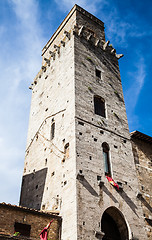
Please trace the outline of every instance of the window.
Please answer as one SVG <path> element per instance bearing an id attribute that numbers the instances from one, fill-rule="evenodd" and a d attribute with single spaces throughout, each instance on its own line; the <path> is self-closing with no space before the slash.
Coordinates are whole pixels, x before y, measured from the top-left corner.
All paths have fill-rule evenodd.
<path id="1" fill-rule="evenodd" d="M 67 143 L 64 148 L 65 158 L 69 158 L 69 143 Z"/>
<path id="2" fill-rule="evenodd" d="M 99 77 L 101 80 L 101 71 L 97 69 L 96 70 L 96 77 Z"/>
<path id="3" fill-rule="evenodd" d="M 102 145 L 103 150 L 103 154 L 104 166 L 105 175 L 107 176 L 111 176 L 111 169 L 110 165 L 109 150 L 109 146 L 105 141 Z"/>
<path id="4" fill-rule="evenodd" d="M 53 122 L 51 126 L 51 141 L 54 137 L 55 133 L 55 122 Z"/>
<path id="5" fill-rule="evenodd" d="M 20 234 L 20 235 L 28 237 L 30 237 L 31 225 L 19 223 L 17 222 L 15 222 L 14 227 L 15 232 L 19 232 Z"/>
<path id="6" fill-rule="evenodd" d="M 106 117 L 105 114 L 105 101 L 99 96 L 94 96 L 94 110 L 95 114 L 100 115 L 98 116 Z"/>

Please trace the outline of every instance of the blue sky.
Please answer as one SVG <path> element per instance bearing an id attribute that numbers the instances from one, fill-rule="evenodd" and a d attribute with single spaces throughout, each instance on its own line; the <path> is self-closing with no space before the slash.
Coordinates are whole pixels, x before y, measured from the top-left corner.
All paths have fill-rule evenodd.
<path id="1" fill-rule="evenodd" d="M 119 61 L 124 95 L 130 131 L 138 130 L 144 133 L 152 136 L 151 132 L 152 120 L 151 116 L 152 114 L 152 62 L 152 16 L 151 14 L 152 4 L 151 0 L 140 1 L 138 0 L 78 0 L 79 1 L 68 0 L 0 0 L 0 100 L 0 191 L 0 202 L 18 204 L 20 191 L 21 180 L 23 169 L 30 106 L 31 96 L 31 92 L 28 88 L 33 79 L 41 67 L 41 50 L 56 29 L 73 6 L 76 3 L 90 12 L 100 19 L 105 23 L 105 27 L 106 39 L 109 40 L 116 49 L 118 53 L 123 53 L 124 57 Z"/>

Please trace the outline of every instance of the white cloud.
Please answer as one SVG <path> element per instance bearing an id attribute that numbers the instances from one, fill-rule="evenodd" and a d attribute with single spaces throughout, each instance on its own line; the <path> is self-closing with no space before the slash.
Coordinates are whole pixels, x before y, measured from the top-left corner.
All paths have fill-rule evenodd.
<path id="1" fill-rule="evenodd" d="M 138 122 L 138 118 L 135 114 L 134 116 L 134 111 L 136 106 L 141 92 L 145 82 L 146 74 L 146 65 L 144 59 L 144 58 L 139 55 L 139 60 L 136 64 L 135 66 L 136 70 L 134 72 L 130 72 L 128 73 L 130 78 L 132 79 L 132 83 L 128 89 L 126 91 L 124 95 L 125 95 L 125 100 L 127 108 L 127 113 L 129 121 L 129 125 L 130 125 L 132 129 L 136 129 L 140 127 Z"/>
<path id="2" fill-rule="evenodd" d="M 0 202 L 3 201 L 10 202 L 17 205 L 20 189 L 20 185 L 23 168 L 25 147 L 30 105 L 30 91 L 28 87 L 39 70 L 41 66 L 41 50 L 43 46 L 44 39 L 42 35 L 41 27 L 38 21 L 39 19 L 39 7 L 36 0 L 7 0 L 7 2 L 11 12 L 16 15 L 16 17 L 10 29 L 9 29 L 5 23 L 0 25 L 0 43 L 3 47 L 1 52 L 0 61 L 1 80 L 0 85 L 0 93 L 1 97 L 0 106 L 0 130 L 1 134 L 0 139 L 0 145 L 1 149 L 0 154 L 0 172 L 1 192 L 3 192 L 0 197 Z"/>
<path id="3" fill-rule="evenodd" d="M 121 15 L 119 11 L 111 0 L 93 0 L 95 1 L 87 0 L 76 0 L 78 1 L 70 0 L 60 0 L 62 1 L 55 0 L 56 4 L 57 4 L 61 11 L 65 12 L 70 10 L 74 5 L 74 4 L 78 4 L 79 5 L 88 11 L 97 16 L 105 23 L 106 29 L 106 35 L 109 41 L 110 39 L 114 45 L 118 45 L 124 48 L 128 47 L 128 37 L 134 37 L 139 38 L 152 35 L 152 31 L 142 31 L 139 24 L 138 26 L 134 20 L 135 14 L 129 13 L 123 17 Z M 100 14 L 99 16 L 97 15 Z"/>
<path id="4" fill-rule="evenodd" d="M 129 100 L 127 101 L 131 101 L 130 104 L 131 104 L 131 108 L 134 109 L 138 100 L 138 98 L 142 89 L 146 75 L 146 66 L 144 62 L 144 58 L 142 57 L 140 57 L 138 63 L 137 61 L 135 68 L 136 66 L 136 71 L 132 72 L 129 73 L 131 79 L 133 79 L 133 82 L 130 87 L 127 91 L 126 94 L 126 98 Z"/>
<path id="5" fill-rule="evenodd" d="M 68 11 L 76 4 L 80 6 L 93 14 L 95 14 L 98 10 L 98 5 L 101 4 L 100 7 L 102 6 L 102 8 L 107 1 L 105 0 L 93 0 L 95 1 L 87 0 L 76 0 L 78 1 L 72 0 L 60 0 L 62 1 L 55 0 L 56 3 L 63 12 Z"/>
<path id="6" fill-rule="evenodd" d="M 139 17 L 138 15 L 137 17 L 135 12 L 127 12 L 129 13 L 123 16 L 116 6 L 113 2 L 109 0 L 110 1 L 104 1 L 104 5 L 100 9 L 99 7 L 100 13 L 100 14 L 99 18 L 105 23 L 106 31 L 106 35 L 108 39 L 112 41 L 114 45 L 118 45 L 118 43 L 120 47 L 127 48 L 128 46 L 128 38 L 140 38 L 148 36 L 152 36 L 152 32 L 150 28 L 149 28 L 148 32 L 144 27 L 144 32 L 139 23 L 140 22 Z"/>

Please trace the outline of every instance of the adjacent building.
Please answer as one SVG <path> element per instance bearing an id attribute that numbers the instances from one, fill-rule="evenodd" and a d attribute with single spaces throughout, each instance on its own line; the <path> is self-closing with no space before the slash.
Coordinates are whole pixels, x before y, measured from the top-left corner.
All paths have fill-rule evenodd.
<path id="1" fill-rule="evenodd" d="M 53 221 L 49 230 L 48 237 L 48 239 L 53 240 L 59 240 L 61 235 L 61 227 L 62 221 L 61 217 L 59 217 L 57 213 L 49 213 L 32 209 L 27 208 L 25 207 L 21 207 L 14 205 L 2 203 L 0 203 L 0 240 L 6 240 L 13 239 L 15 240 L 20 239 L 25 240 L 29 239 L 34 240 L 40 239 L 40 236 L 39 236 L 41 232 L 47 225 L 52 219 Z"/>

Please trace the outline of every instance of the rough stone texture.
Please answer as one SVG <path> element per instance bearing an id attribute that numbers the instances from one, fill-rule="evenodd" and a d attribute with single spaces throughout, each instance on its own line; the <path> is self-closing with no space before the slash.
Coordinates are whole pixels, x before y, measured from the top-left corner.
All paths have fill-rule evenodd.
<path id="1" fill-rule="evenodd" d="M 105 211 L 111 214 L 118 226 L 120 231 L 127 226 L 127 239 L 132 239 L 132 235 L 140 240 L 146 239 L 146 235 L 143 228 L 144 220 L 140 201 L 135 197 L 138 190 L 138 184 L 127 121 L 117 57 L 115 53 L 115 49 L 111 46 L 103 47 L 105 43 L 104 28 L 104 24 L 99 20 L 76 5 L 67 16 L 63 22 L 42 50 L 42 68 L 36 77 L 31 87 L 32 91 L 32 98 L 29 127 L 24 172 L 24 177 L 33 172 L 37 172 L 44 168 L 48 169 L 45 181 L 44 191 L 41 202 L 41 209 L 46 210 L 58 210 L 63 219 L 62 230 L 62 240 L 75 240 L 82 239 L 89 240 L 102 239 L 103 236 L 101 222 L 102 216 Z M 113 179 L 122 183 L 123 187 L 123 191 L 117 191 L 105 178 L 102 148 L 102 142 L 107 142 L 110 148 L 110 160 Z M 94 113 L 94 95 L 99 95 L 105 100 L 106 118 L 99 116 Z M 55 137 L 51 139 L 51 124 L 55 122 Z M 101 71 L 101 79 L 95 75 L 96 68 Z M 99 187 L 98 181 L 100 177 L 105 185 Z M 54 45 L 60 47 L 58 52 L 55 50 Z M 34 199 L 30 196 L 29 202 Z M 30 190 L 30 188 L 26 188 L 25 192 Z M 120 220 L 118 216 L 123 216 Z"/>
<path id="2" fill-rule="evenodd" d="M 88 42 L 85 38 L 75 36 L 75 86 L 76 92 L 75 96 L 76 108 L 76 146 L 77 156 L 76 160 L 77 166 L 77 173 L 80 169 L 83 172 L 84 178 L 77 181 L 77 194 L 78 230 L 78 239 L 96 239 L 95 234 L 96 231 L 101 231 L 101 219 L 102 215 L 107 208 L 112 206 L 120 210 L 130 227 L 130 239 L 132 234 L 140 239 L 146 239 L 145 233 L 142 227 L 144 225 L 141 206 L 136 197 L 136 193 L 138 190 L 138 184 L 130 140 L 127 120 L 123 96 L 120 76 L 118 62 L 115 56 L 108 52 L 94 46 L 92 42 Z M 118 192 L 110 185 L 105 176 L 102 155 L 102 143 L 107 142 L 110 148 L 110 153 L 112 173 L 112 177 L 123 184 L 123 192 Z M 99 95 L 105 100 L 106 112 L 106 118 L 94 114 L 94 108 L 93 99 L 94 95 Z M 97 183 L 97 176 L 100 176 L 104 182 L 104 186 L 100 189 Z M 101 79 L 95 76 L 95 71 L 96 68 L 101 70 Z M 78 123 L 83 121 L 84 125 Z M 99 133 L 101 129 L 104 133 Z M 92 29 L 95 29 L 93 24 Z M 89 155 L 92 159 L 90 160 Z"/>
<path id="3" fill-rule="evenodd" d="M 46 177 L 47 171 L 47 167 L 36 172 L 34 171 L 33 173 L 25 175 L 22 180 L 21 194 L 20 201 L 20 205 L 24 207 L 27 207 L 35 209 L 40 210 L 42 200 L 45 184 Z M 28 192 L 27 190 L 28 188 Z M 32 198 L 32 202 L 31 200 Z"/>
<path id="4" fill-rule="evenodd" d="M 70 16 L 70 19 L 62 29 L 62 24 L 57 35 L 53 34 L 53 43 L 51 39 L 46 46 L 48 47 L 46 51 L 43 50 L 43 58 L 42 65 L 46 64 L 44 58 L 50 58 L 49 51 L 55 52 L 55 61 L 51 56 L 50 65 L 45 72 L 41 70 L 36 77 L 32 86 L 33 89 L 28 136 L 27 147 L 25 161 L 24 176 L 47 167 L 48 169 L 45 182 L 43 197 L 41 203 L 41 209 L 46 210 L 59 210 L 63 218 L 62 239 L 66 240 L 71 240 L 71 235 L 73 240 L 77 239 L 77 223 L 76 200 L 76 172 L 75 149 L 75 120 L 74 79 L 74 36 L 72 32 L 73 27 L 76 23 L 75 12 Z M 51 128 L 52 122 L 55 122 L 55 136 L 51 141 Z M 54 48 L 54 44 L 60 46 L 60 54 L 56 53 Z M 65 151 L 65 145 L 69 142 L 69 154 L 67 155 Z M 65 36 L 64 31 L 70 32 L 70 40 Z M 61 45 L 61 41 L 65 41 L 65 46 Z M 34 201 L 31 195 L 30 201 Z M 24 190 L 29 192 L 29 188 Z"/>
<path id="5" fill-rule="evenodd" d="M 148 239 L 152 240 L 152 142 L 145 141 L 142 136 L 144 135 L 142 134 L 141 133 L 141 137 L 135 137 L 133 132 L 132 137 L 132 144 L 134 157 L 136 168 L 137 174 L 139 181 L 139 191 L 140 191 L 142 195 L 138 197 L 140 202 L 141 202 L 143 210 L 143 215 L 145 219 L 145 228 L 147 233 Z"/>
<path id="6" fill-rule="evenodd" d="M 45 213 L 38 211 L 37 211 L 30 209 L 19 207 L 8 204 L 1 203 L 0 206 L 0 239 L 28 239 L 35 240 L 40 239 L 39 235 L 40 233 L 47 224 L 53 219 L 55 219 L 54 220 L 51 225 L 49 232 L 48 237 L 51 240 L 59 240 L 60 238 L 61 224 L 61 217 L 58 216 L 52 213 Z M 15 222 L 31 225 L 31 230 L 29 239 L 23 236 L 18 237 L 12 237 L 14 233 L 14 226 Z"/>

